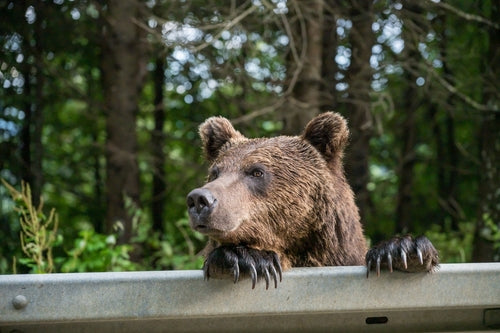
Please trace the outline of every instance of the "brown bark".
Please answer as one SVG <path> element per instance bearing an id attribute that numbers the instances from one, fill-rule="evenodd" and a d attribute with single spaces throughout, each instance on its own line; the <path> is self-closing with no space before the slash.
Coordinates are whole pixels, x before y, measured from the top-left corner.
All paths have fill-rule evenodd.
<path id="1" fill-rule="evenodd" d="M 135 204 L 139 206 L 139 173 L 137 157 L 136 118 L 138 110 L 138 101 L 144 78 L 146 61 L 144 33 L 135 22 L 141 18 L 141 2 L 132 0 L 109 0 L 107 4 L 107 9 L 104 19 L 102 58 L 102 71 L 105 103 L 107 140 L 106 144 L 107 178 L 106 182 L 107 196 L 107 230 L 111 233 L 117 226 L 123 230 L 119 238 L 120 243 L 128 242 L 132 235 L 132 219 L 124 204 L 125 197 L 129 197 Z"/>
<path id="2" fill-rule="evenodd" d="M 154 107 L 155 105 L 154 115 L 155 127 L 152 133 L 151 138 L 153 161 L 153 187 L 151 207 L 152 211 L 153 229 L 162 233 L 164 229 L 163 224 L 163 212 L 165 205 L 166 191 L 165 170 L 165 155 L 164 151 L 165 135 L 163 129 L 165 121 L 165 107 L 163 102 L 164 96 L 164 82 L 165 78 L 164 74 L 165 62 L 163 56 L 159 56 L 156 60 L 156 66 L 153 77 L 155 94 L 154 99 Z"/>
<path id="3" fill-rule="evenodd" d="M 431 114 L 434 118 L 434 128 L 437 150 L 437 157 L 436 161 L 437 165 L 438 187 L 439 202 L 447 219 L 451 219 L 451 229 L 459 231 L 458 221 L 465 219 L 457 200 L 457 184 L 460 182 L 459 177 L 460 162 L 457 144 L 454 114 L 457 107 L 456 99 L 454 94 L 448 93 L 445 99 L 438 104 L 442 107 L 431 110 Z M 440 42 L 440 58 L 443 59 L 443 77 L 453 77 L 453 73 L 449 65 L 450 61 L 448 54 L 449 45 L 448 36 L 446 32 L 447 26 L 454 24 L 445 14 L 439 14 L 433 22 L 433 26 L 441 37 Z M 439 111 L 444 113 L 443 122 L 439 123 Z M 445 222 L 444 217 L 440 221 Z"/>
<path id="4" fill-rule="evenodd" d="M 500 65 L 500 36 L 496 30 L 490 28 L 489 33 L 489 48 L 488 55 L 484 61 L 483 66 L 483 71 L 485 73 L 485 83 L 483 98 L 486 105 L 496 106 L 496 110 L 482 114 L 482 119 L 479 133 L 479 151 L 481 164 L 480 175 L 478 213 L 473 248 L 472 261 L 479 262 L 496 261 L 500 260 L 500 255 L 498 247 L 495 254 L 494 244 L 491 239 L 487 239 L 484 234 L 492 230 L 488 223 L 493 223 L 500 228 L 500 126 L 500 113 L 498 110 L 500 97 L 498 93 L 498 81 Z M 496 18 L 500 13 L 500 6 L 492 4 L 491 18 Z M 496 239 L 497 245 L 500 240 Z"/>
<path id="5" fill-rule="evenodd" d="M 325 0 L 324 13 L 323 35 L 322 64 L 321 78 L 322 78 L 320 102 L 320 108 L 322 112 L 336 110 L 336 82 L 335 75 L 338 70 L 338 67 L 335 61 L 335 58 L 337 46 L 336 19 L 335 14 L 341 11 L 335 0 Z"/>
<path id="6" fill-rule="evenodd" d="M 500 117 L 499 112 L 495 112 L 488 117 L 484 117 L 481 123 L 479 135 L 480 143 L 480 158 L 481 164 L 478 211 L 472 258 L 472 262 L 488 262 L 500 259 L 495 257 L 494 242 L 486 237 L 491 231 L 491 226 L 487 223 L 493 223 L 500 227 L 500 208 L 499 210 L 500 196 L 499 192 L 500 184 L 500 148 Z"/>
<path id="7" fill-rule="evenodd" d="M 361 220 L 364 224 L 370 200 L 369 193 L 366 186 L 369 180 L 369 171 L 368 160 L 370 152 L 369 143 L 372 133 L 373 127 L 370 109 L 370 97 L 372 74 L 372 69 L 370 65 L 371 52 L 374 41 L 374 34 L 372 30 L 373 16 L 373 2 L 360 0 L 351 2 L 350 15 L 353 25 L 350 35 L 351 50 L 352 54 L 350 66 L 347 75 L 349 102 L 348 111 L 346 115 L 349 121 L 349 127 L 351 131 L 351 137 L 346 156 L 346 173 L 349 182 L 355 192 L 357 204 L 360 210 Z"/>
<path id="8" fill-rule="evenodd" d="M 457 214 L 454 213 L 456 207 L 454 198 L 455 186 L 457 176 L 457 155 L 455 143 L 454 122 L 450 110 L 453 110 L 453 95 L 447 94 L 445 99 L 439 101 L 439 103 L 434 103 L 430 106 L 429 113 L 431 120 L 431 126 L 436 149 L 436 160 L 437 191 L 440 204 L 442 208 L 440 211 L 441 216 L 436 219 L 437 223 L 443 224 L 448 218 L 452 218 L 452 228 L 458 231 L 458 225 Z M 442 37 L 439 51 L 444 63 L 443 76 L 448 77 L 453 76 L 447 62 L 447 46 L 448 42 L 445 32 L 447 19 L 445 15 L 438 15 L 435 20 L 434 25 Z M 444 121 L 439 119 L 444 117 Z M 441 117 L 442 112 L 445 116 Z"/>
<path id="9" fill-rule="evenodd" d="M 416 25 L 420 27 L 423 10 L 418 4 L 408 4 L 404 5 L 408 14 L 401 17 L 405 25 L 403 32 L 403 36 L 405 43 L 405 47 L 402 55 L 403 67 L 406 68 L 403 81 L 406 85 L 401 105 L 396 108 L 401 110 L 402 121 L 398 126 L 396 131 L 397 141 L 401 142 L 401 148 L 399 164 L 397 169 L 398 181 L 398 186 L 396 212 L 395 218 L 396 226 L 396 232 L 401 234 L 406 233 L 412 230 L 412 206 L 414 178 L 414 170 L 417 155 L 416 151 L 417 137 L 416 116 L 421 99 L 418 94 L 418 89 L 415 82 L 417 77 L 415 73 L 419 71 L 416 67 L 420 60 L 420 56 L 418 50 L 419 37 L 415 35 L 411 29 L 406 27 Z"/>
<path id="10" fill-rule="evenodd" d="M 34 24 L 34 38 L 36 42 L 36 47 L 34 48 L 35 68 L 35 75 L 36 85 L 35 87 L 34 106 L 32 110 L 32 119 L 33 123 L 32 134 L 32 146 L 31 183 L 31 187 L 33 202 L 36 207 L 39 203 L 42 191 L 43 182 L 43 156 L 44 148 L 42 142 L 42 134 L 44 122 L 43 110 L 45 101 L 45 97 L 43 92 L 45 81 L 45 77 L 43 71 L 44 66 L 43 61 L 43 40 L 44 32 L 43 26 L 44 10 L 45 4 L 40 2 L 37 6 L 38 16 Z"/>
<path id="11" fill-rule="evenodd" d="M 44 121 L 43 110 L 45 99 L 43 91 L 45 82 L 43 58 L 43 45 L 42 41 L 44 34 L 43 21 L 45 4 L 41 3 L 36 6 L 37 13 L 37 17 L 32 26 L 32 28 L 28 28 L 26 32 L 27 36 L 23 40 L 23 46 L 26 53 L 26 57 L 31 56 L 34 58 L 33 64 L 26 63 L 24 67 L 24 75 L 25 79 L 24 94 L 26 96 L 25 109 L 25 117 L 23 127 L 21 133 L 21 158 L 22 164 L 21 175 L 22 179 L 30 184 L 33 203 L 36 207 L 39 205 L 43 182 L 43 154 L 44 148 L 42 142 L 42 133 Z M 24 9 L 29 7 L 32 3 L 24 1 L 22 4 Z"/>
<path id="12" fill-rule="evenodd" d="M 451 112 L 448 111 L 446 117 L 446 133 L 447 141 L 448 175 L 447 182 L 443 194 L 447 209 L 450 214 L 451 220 L 451 225 L 453 230 L 459 230 L 458 222 L 461 214 L 456 198 L 456 190 L 458 179 L 459 162 L 455 134 L 455 121 Z"/>
<path id="13" fill-rule="evenodd" d="M 26 63 L 24 75 L 25 79 L 26 77 L 24 88 L 24 94 L 26 98 L 26 102 L 24 104 L 24 108 L 25 116 L 21 132 L 21 148 L 20 152 L 21 162 L 21 178 L 25 181 L 31 184 L 31 142 L 32 104 L 31 95 L 32 91 L 31 84 L 31 66 Z"/>
<path id="14" fill-rule="evenodd" d="M 412 228 L 412 221 L 411 217 L 412 207 L 414 168 L 416 161 L 416 154 L 415 150 L 416 142 L 416 128 L 415 119 L 417 106 L 415 101 L 419 99 L 415 98 L 417 92 L 414 85 L 415 79 L 413 76 L 408 74 L 405 82 L 408 82 L 408 86 L 405 92 L 404 103 L 406 104 L 401 108 L 404 110 L 403 121 L 400 128 L 400 139 L 402 143 L 400 162 L 398 170 L 398 188 L 396 212 L 396 233 L 408 233 Z"/>
<path id="15" fill-rule="evenodd" d="M 436 183 L 432 185 L 437 187 L 435 189 L 440 199 L 442 196 L 443 190 L 446 184 L 446 172 L 445 174 L 446 164 L 445 153 L 443 136 L 440 122 L 439 121 L 439 106 L 434 102 L 429 105 L 428 116 L 431 130 L 435 146 L 436 176 Z M 446 214 L 444 210 L 440 209 L 437 213 L 438 214 L 435 219 L 438 224 L 442 223 L 445 219 Z"/>
<path id="16" fill-rule="evenodd" d="M 312 1 L 295 1 L 292 7 L 296 7 L 295 30 L 297 34 L 294 39 L 297 50 L 299 55 L 303 55 L 294 66 L 290 66 L 289 83 L 293 88 L 291 95 L 292 98 L 284 114 L 285 127 L 284 132 L 288 134 L 296 134 L 301 132 L 312 118 L 319 113 L 321 82 L 322 54 L 323 46 L 322 42 L 323 22 L 323 0 L 316 0 Z M 298 76 L 294 75 L 299 71 Z M 295 61 L 294 58 L 289 61 Z"/>
<path id="17" fill-rule="evenodd" d="M 459 162 L 455 134 L 455 121 L 453 117 L 454 103 L 454 99 L 453 95 L 449 94 L 444 104 L 446 113 L 444 127 L 444 135 L 446 142 L 442 143 L 446 145 L 441 148 L 444 155 L 439 155 L 438 160 L 444 176 L 441 186 L 438 193 L 443 206 L 451 219 L 451 226 L 453 230 L 459 231 L 458 223 L 460 216 L 460 208 L 457 203 L 456 198 L 456 186 L 458 179 Z M 444 60 L 443 65 L 443 73 L 445 77 L 452 77 L 453 74 L 448 64 L 447 57 L 447 46 L 448 42 L 446 33 L 444 33 L 446 24 L 445 18 L 440 18 L 436 21 L 441 21 L 442 29 L 441 56 Z"/>

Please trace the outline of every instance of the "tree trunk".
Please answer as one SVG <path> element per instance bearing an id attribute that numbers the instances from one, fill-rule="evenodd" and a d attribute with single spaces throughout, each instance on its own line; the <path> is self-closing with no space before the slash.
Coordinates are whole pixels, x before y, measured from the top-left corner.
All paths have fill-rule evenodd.
<path id="1" fill-rule="evenodd" d="M 402 234 L 407 233 L 412 230 L 412 205 L 414 182 L 414 169 L 416 162 L 416 157 L 417 131 L 416 120 L 417 110 L 421 103 L 422 98 L 419 98 L 419 92 L 415 82 L 417 78 L 414 71 L 420 60 L 420 55 L 418 51 L 418 40 L 409 28 L 404 28 L 403 35 L 405 46 L 402 56 L 403 66 L 405 72 L 403 81 L 406 85 L 401 105 L 395 107 L 401 110 L 401 116 L 402 120 L 396 130 L 397 141 L 402 143 L 399 164 L 397 172 L 398 176 L 398 186 L 396 212 L 395 218 L 396 232 Z M 417 4 L 405 4 L 406 9 L 411 15 L 401 16 L 405 26 L 421 26 L 420 22 L 414 20 L 422 20 L 423 9 Z"/>
<path id="2" fill-rule="evenodd" d="M 460 208 L 456 200 L 456 186 L 458 179 L 459 160 L 457 154 L 455 131 L 455 122 L 453 117 L 454 103 L 454 98 L 452 94 L 448 94 L 444 105 L 446 116 L 444 126 L 444 132 L 446 140 L 445 146 L 441 147 L 444 154 L 439 156 L 440 163 L 445 166 L 442 170 L 445 176 L 443 186 L 439 190 L 439 197 L 446 210 L 447 214 L 451 219 L 451 224 L 452 230 L 459 231 L 458 222 L 460 215 Z M 448 64 L 447 55 L 448 43 L 447 36 L 444 32 L 446 28 L 446 17 L 437 18 L 437 22 L 441 21 L 442 27 L 441 56 L 443 60 L 443 75 L 446 77 L 453 77 L 452 73 Z"/>
<path id="3" fill-rule="evenodd" d="M 407 74 L 405 82 L 409 83 L 404 96 L 404 104 L 401 109 L 404 110 L 403 121 L 400 130 L 400 137 L 402 144 L 400 161 L 398 171 L 398 188 L 396 212 L 396 233 L 406 233 L 412 229 L 412 223 L 411 219 L 413 190 L 414 168 L 416 160 L 416 154 L 415 150 L 416 142 L 416 128 L 415 119 L 417 106 L 415 101 L 419 99 L 414 97 L 418 95 L 414 85 L 415 79 L 413 75 Z M 416 55 L 410 51 L 410 59 Z"/>
<path id="4" fill-rule="evenodd" d="M 448 170 L 447 185 L 444 193 L 443 193 L 447 208 L 450 214 L 451 220 L 451 225 L 452 229 L 458 231 L 459 229 L 458 222 L 461 215 L 460 210 L 456 198 L 456 190 L 458 178 L 459 163 L 455 134 L 455 121 L 451 111 L 448 111 L 446 115 L 446 130 L 447 144 Z M 450 97 L 450 106 L 452 105 Z M 446 72 L 446 65 L 445 67 L 445 74 Z"/>
<path id="5" fill-rule="evenodd" d="M 441 126 L 442 130 L 438 129 L 436 139 L 438 141 L 437 153 L 438 175 L 438 192 L 440 203 L 445 211 L 445 216 L 451 219 L 451 229 L 459 231 L 458 220 L 463 218 L 460 207 L 457 202 L 456 197 L 456 191 L 459 174 L 459 162 L 455 131 L 455 121 L 453 115 L 456 108 L 453 94 L 447 94 L 447 98 L 442 101 L 441 110 L 435 109 L 436 112 L 443 111 L 445 115 L 443 124 L 437 123 L 439 117 L 435 117 L 436 123 L 436 129 Z M 443 77 L 454 77 L 449 65 L 448 52 L 448 35 L 445 33 L 447 25 L 452 24 L 448 22 L 446 15 L 438 15 L 434 21 L 435 28 L 438 29 L 441 36 L 440 47 L 440 55 L 443 60 Z M 440 220 L 444 222 L 445 218 Z"/>
<path id="6" fill-rule="evenodd" d="M 26 58 L 32 56 L 34 60 L 33 65 L 26 62 L 24 71 L 25 79 L 24 94 L 26 97 L 25 110 L 25 118 L 21 134 L 21 153 L 22 167 L 21 176 L 23 180 L 29 183 L 32 195 L 32 201 L 35 206 L 39 205 L 43 181 L 43 153 L 42 134 L 44 119 L 43 114 L 44 96 L 43 92 L 45 80 L 43 69 L 43 46 L 42 39 L 44 35 L 43 21 L 44 15 L 44 3 L 39 3 L 36 8 L 37 12 L 37 18 L 33 24 L 32 31 L 29 27 L 23 40 L 23 46 L 26 53 Z M 27 9 L 30 3 L 23 2 L 23 8 Z M 32 32 L 32 38 L 28 37 Z"/>
<path id="7" fill-rule="evenodd" d="M 44 33 L 43 28 L 44 8 L 45 4 L 41 1 L 37 6 L 38 16 L 34 24 L 34 37 L 36 45 L 34 49 L 35 73 L 35 78 L 36 82 L 34 99 L 35 103 L 32 113 L 33 128 L 32 135 L 32 155 L 31 174 L 32 178 L 31 183 L 31 189 L 34 206 L 38 206 L 42 192 L 43 180 L 43 154 L 44 148 L 42 142 L 42 134 L 44 122 L 43 110 L 45 97 L 43 92 L 44 88 L 45 79 L 43 71 L 44 66 L 43 53 L 43 39 Z"/>
<path id="8" fill-rule="evenodd" d="M 301 132 L 309 121 L 319 113 L 321 84 L 322 59 L 323 5 L 323 0 L 300 1 L 296 0 L 293 7 L 296 8 L 297 16 L 294 29 L 300 36 L 294 36 L 294 42 L 297 48 L 297 53 L 300 58 L 299 62 L 288 66 L 289 76 L 289 83 L 292 88 L 291 99 L 284 114 L 284 119 L 285 125 L 284 132 L 288 134 L 297 134 Z M 295 62 L 295 58 L 290 60 Z M 302 16 L 303 20 L 299 17 Z"/>
<path id="9" fill-rule="evenodd" d="M 153 230 L 163 233 L 164 229 L 163 224 L 163 213 L 165 205 L 166 192 L 165 169 L 165 159 L 166 157 L 164 152 L 165 136 L 163 129 L 165 121 L 165 107 L 163 102 L 164 96 L 164 85 L 165 77 L 164 73 L 165 63 L 163 54 L 156 59 L 156 67 L 154 73 L 154 92 L 155 90 L 154 103 L 155 108 L 154 113 L 155 128 L 152 133 L 151 137 L 153 165 L 153 189 L 151 206 L 152 212 Z"/>
<path id="10" fill-rule="evenodd" d="M 446 184 L 445 169 L 445 158 L 444 160 L 445 153 L 441 127 L 439 120 L 439 106 L 434 102 L 429 105 L 428 116 L 429 122 L 435 146 L 436 179 L 436 183 L 431 185 L 435 186 L 435 190 L 438 194 L 439 198 L 441 197 L 442 189 L 444 189 Z M 440 214 L 435 218 L 438 224 L 445 220 L 446 213 L 441 209 L 436 213 Z"/>
<path id="11" fill-rule="evenodd" d="M 337 81 L 334 75 L 338 72 L 338 67 L 335 60 L 335 56 L 337 51 L 337 46 L 336 19 L 335 14 L 339 12 L 340 10 L 336 0 L 325 0 L 323 32 L 322 63 L 322 69 L 321 74 L 322 82 L 321 86 L 320 107 L 321 111 L 323 112 L 336 110 L 337 103 L 336 92 L 336 85 Z"/>
<path id="12" fill-rule="evenodd" d="M 485 85 L 483 99 L 485 105 L 489 105 L 496 106 L 497 109 L 482 115 L 482 120 L 479 135 L 479 150 L 481 165 L 480 175 L 479 196 L 478 213 L 473 248 L 472 261 L 479 262 L 496 261 L 500 260 L 500 255 L 499 248 L 495 250 L 494 245 L 491 239 L 486 239 L 484 234 L 491 232 L 492 226 L 488 224 L 494 224 L 500 229 L 500 127 L 499 96 L 498 91 L 495 85 L 500 75 L 500 35 L 494 29 L 490 28 L 489 33 L 489 48 L 488 55 L 485 59 L 483 65 L 483 73 L 487 73 L 483 81 L 492 85 Z M 500 14 L 500 6 L 492 4 L 491 18 L 497 18 Z M 496 239 L 497 245 L 500 241 Z"/>
<path id="13" fill-rule="evenodd" d="M 106 184 L 107 196 L 107 231 L 111 232 L 116 228 L 120 229 L 119 243 L 127 243 L 132 235 L 132 222 L 131 213 L 125 208 L 125 197 L 130 198 L 135 205 L 139 205 L 139 171 L 137 157 L 136 117 L 138 110 L 138 101 L 144 78 L 146 61 L 144 33 L 134 21 L 140 20 L 141 2 L 133 0 L 109 0 L 104 19 L 102 58 L 102 71 L 105 103 L 107 140 L 106 144 L 107 176 Z"/>
<path id="14" fill-rule="evenodd" d="M 101 162 L 102 154 L 101 149 L 102 145 L 99 141 L 99 133 L 101 129 L 97 126 L 94 126 L 91 134 L 93 146 L 100 151 L 92 156 L 93 174 L 93 202 L 91 206 L 89 214 L 93 219 L 93 224 L 96 231 L 100 233 L 106 232 L 103 198 L 102 160 Z M 100 115 L 100 106 L 95 101 L 95 93 L 94 80 L 90 69 L 86 72 L 87 91 L 86 89 L 87 99 L 87 111 L 90 116 L 97 121 Z"/>
<path id="15" fill-rule="evenodd" d="M 25 80 L 24 91 L 23 91 L 25 98 L 24 108 L 25 116 L 21 132 L 21 145 L 20 149 L 21 165 L 21 179 L 31 184 L 32 175 L 31 174 L 31 136 L 32 110 L 33 104 L 31 94 L 32 94 L 31 73 L 31 65 L 25 63 L 25 70 L 23 74 Z M 27 44 L 27 41 L 22 41 L 26 44 Z"/>
<path id="16" fill-rule="evenodd" d="M 489 116 L 485 116 L 481 123 L 480 132 L 479 130 L 481 171 L 480 175 L 479 196 L 478 212 L 472 258 L 472 262 L 481 262 L 498 261 L 500 258 L 495 257 L 494 243 L 485 236 L 491 233 L 491 227 L 488 223 L 495 224 L 500 228 L 500 210 L 499 206 L 500 200 L 500 168 L 498 167 L 500 164 L 500 115 L 497 110 Z"/>
<path id="17" fill-rule="evenodd" d="M 348 180 L 354 191 L 362 222 L 366 224 L 365 220 L 370 200 L 367 186 L 370 176 L 368 162 L 370 152 L 369 143 L 373 129 L 372 119 L 370 109 L 370 96 L 372 76 L 372 69 L 370 65 L 370 59 L 375 36 L 372 30 L 373 16 L 373 1 L 358 0 L 351 2 L 350 18 L 354 24 L 350 32 L 351 54 L 351 63 L 347 75 L 349 104 L 347 116 L 351 133 L 350 145 L 346 154 L 346 172 Z"/>
<path id="18" fill-rule="evenodd" d="M 436 164 L 436 175 L 437 181 L 435 185 L 439 203 L 442 209 L 439 210 L 435 219 L 437 224 L 441 224 L 444 228 L 444 223 L 449 215 L 449 209 L 447 209 L 447 190 L 449 182 L 448 172 L 450 168 L 448 157 L 448 151 L 449 129 L 442 122 L 440 115 L 443 112 L 447 112 L 447 104 L 451 99 L 449 95 L 445 99 L 432 103 L 429 107 L 429 116 L 433 138 L 435 143 L 435 155 L 434 159 Z M 446 15 L 438 15 L 435 20 L 435 27 L 442 39 L 439 46 L 440 57 L 443 59 L 447 74 L 450 68 L 446 65 L 446 45 L 447 43 L 445 31 L 446 27 Z M 446 118 L 451 117 L 448 113 Z"/>

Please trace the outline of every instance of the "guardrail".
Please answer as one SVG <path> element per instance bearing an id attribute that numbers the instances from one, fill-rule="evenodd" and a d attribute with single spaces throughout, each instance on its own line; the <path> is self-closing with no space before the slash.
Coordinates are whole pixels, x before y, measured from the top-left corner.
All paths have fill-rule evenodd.
<path id="1" fill-rule="evenodd" d="M 367 280 L 365 267 L 295 268 L 285 274 L 277 289 L 265 290 L 265 283 L 260 282 L 253 291 L 250 280 L 244 280 L 235 285 L 229 280 L 217 280 L 203 281 L 202 271 L 172 271 L 88 273 L 34 275 L 0 275 L 0 332 L 185 332 L 236 331 L 240 332 L 313 331 L 444 331 L 486 330 L 500 327 L 500 263 L 481 264 L 443 264 L 437 272 L 430 274 L 383 273 L 379 278 L 374 274 Z"/>

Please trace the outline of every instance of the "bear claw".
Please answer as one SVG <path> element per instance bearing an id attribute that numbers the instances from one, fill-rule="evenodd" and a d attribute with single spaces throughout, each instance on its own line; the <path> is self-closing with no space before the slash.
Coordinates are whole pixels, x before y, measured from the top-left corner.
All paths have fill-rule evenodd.
<path id="1" fill-rule="evenodd" d="M 382 267 L 387 267 L 390 272 L 397 270 L 409 272 L 432 272 L 439 264 L 439 259 L 437 251 L 429 240 L 425 236 L 421 236 L 414 239 L 410 236 L 395 237 L 385 242 L 379 244 L 370 249 L 366 255 L 367 279 L 371 270 L 374 268 L 378 277 L 380 273 Z"/>
<path id="2" fill-rule="evenodd" d="M 277 288 L 278 280 L 281 282 L 282 278 L 282 268 L 277 254 L 271 251 L 258 250 L 243 246 L 224 245 L 215 249 L 208 255 L 203 267 L 204 277 L 208 281 L 211 277 L 216 278 L 226 278 L 230 275 L 235 283 L 239 282 L 240 276 L 250 276 L 252 283 L 253 290 L 259 278 L 263 277 L 266 283 L 266 289 L 268 289 L 272 278 L 275 288 Z"/>

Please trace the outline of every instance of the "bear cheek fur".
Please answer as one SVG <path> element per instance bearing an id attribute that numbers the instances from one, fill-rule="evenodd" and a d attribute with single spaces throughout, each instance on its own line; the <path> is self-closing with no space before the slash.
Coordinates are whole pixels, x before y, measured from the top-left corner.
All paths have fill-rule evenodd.
<path id="1" fill-rule="evenodd" d="M 218 208 L 212 213 L 213 225 L 219 225 L 219 229 L 228 231 L 210 238 L 217 244 L 241 244 L 257 249 L 275 250 L 281 247 L 283 232 L 276 229 L 279 224 L 273 223 L 269 216 L 269 205 L 273 206 L 272 202 L 282 201 L 275 196 L 280 194 L 274 188 L 270 188 L 273 176 L 268 167 L 263 166 L 271 164 L 266 153 L 262 154 L 254 148 L 255 140 L 246 140 L 233 145 L 229 144 L 222 150 L 212 166 L 216 166 L 220 175 L 214 180 L 208 183 L 203 187 L 210 190 L 218 200 Z M 266 169 L 262 179 L 253 179 L 250 174 L 253 167 L 258 166 Z M 268 198 L 269 193 L 273 193 L 273 199 Z"/>
<path id="2" fill-rule="evenodd" d="M 296 260 L 318 245 L 311 235 L 323 232 L 325 218 L 322 210 L 317 210 L 317 202 L 327 195 L 318 191 L 325 189 L 325 176 L 331 176 L 325 162 L 314 148 L 298 137 L 279 137 L 269 139 L 249 140 L 223 152 L 216 163 L 220 165 L 230 165 L 239 170 L 245 170 L 248 165 L 260 165 L 264 167 L 268 185 L 262 193 L 251 191 L 248 185 L 249 178 L 242 178 L 239 183 L 248 184 L 242 188 L 236 189 L 236 184 L 226 189 L 227 193 L 221 193 L 223 201 L 234 201 L 240 205 L 244 203 L 244 207 L 235 214 L 233 218 L 239 220 L 242 213 L 245 218 L 236 230 L 226 235 L 224 241 L 235 244 L 243 244 L 259 250 L 272 250 L 278 254 L 282 262 L 283 269 L 287 269 L 300 263 L 312 265 L 314 261 L 306 259 Z M 245 192 L 245 197 L 240 196 L 241 191 Z"/>
<path id="3" fill-rule="evenodd" d="M 280 139 L 286 141 L 280 154 L 273 155 L 279 157 L 279 161 L 275 161 L 273 172 L 275 179 L 271 190 L 274 198 L 264 201 L 267 206 L 267 214 L 260 216 L 277 224 L 275 234 L 280 236 L 275 238 L 282 242 L 282 248 L 274 249 L 279 255 L 285 270 L 293 266 L 321 266 L 328 261 L 324 257 L 332 246 L 330 242 L 337 242 L 333 229 L 334 225 L 326 222 L 333 220 L 334 209 L 330 198 L 337 190 L 328 186 L 335 182 L 325 162 L 314 148 L 297 138 L 284 138 Z M 295 150 L 289 147 L 298 148 Z"/>
<path id="4" fill-rule="evenodd" d="M 239 229 L 241 225 L 245 223 L 249 218 L 248 212 L 250 211 L 249 202 L 250 202 L 248 192 L 236 174 L 232 173 L 221 177 L 206 184 L 203 188 L 209 190 L 217 200 L 217 204 L 214 210 L 210 215 L 209 226 L 214 231 L 208 236 L 219 244 L 237 244 L 241 242 L 241 238 Z"/>

